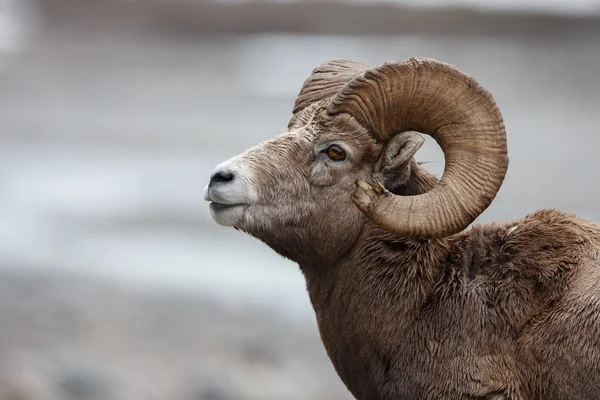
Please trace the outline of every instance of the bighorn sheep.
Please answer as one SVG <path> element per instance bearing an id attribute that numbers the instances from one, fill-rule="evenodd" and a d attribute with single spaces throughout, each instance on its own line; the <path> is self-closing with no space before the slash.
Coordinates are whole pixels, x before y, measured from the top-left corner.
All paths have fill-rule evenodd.
<path id="1" fill-rule="evenodd" d="M 359 400 L 437 399 L 600 399 L 600 225 L 554 210 L 542 210 L 514 222 L 477 225 L 463 232 L 491 203 L 502 183 L 508 166 L 506 136 L 502 116 L 491 94 L 473 79 L 448 64 L 428 59 L 413 59 L 403 62 L 393 62 L 374 68 L 348 61 L 329 61 L 313 71 L 299 93 L 287 132 L 215 167 L 204 194 L 215 222 L 247 232 L 300 265 L 317 319 L 322 341 L 338 374 L 352 394 Z M 432 135 L 445 153 L 445 170 L 439 182 L 412 158 L 424 141 L 415 131 Z"/>

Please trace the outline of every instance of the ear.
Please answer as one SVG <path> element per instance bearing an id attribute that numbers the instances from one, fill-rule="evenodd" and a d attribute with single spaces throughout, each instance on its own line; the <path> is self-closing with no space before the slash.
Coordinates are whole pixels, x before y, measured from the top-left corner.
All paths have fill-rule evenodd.
<path id="1" fill-rule="evenodd" d="M 394 136 L 387 144 L 376 166 L 376 179 L 385 187 L 393 193 L 400 186 L 406 183 L 410 177 L 412 162 L 414 156 L 424 143 L 425 139 L 418 133 L 411 131 L 407 131 Z"/>

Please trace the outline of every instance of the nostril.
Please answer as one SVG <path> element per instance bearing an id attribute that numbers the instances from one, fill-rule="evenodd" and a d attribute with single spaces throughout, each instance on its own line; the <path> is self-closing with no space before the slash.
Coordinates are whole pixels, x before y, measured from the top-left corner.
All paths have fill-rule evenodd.
<path id="1" fill-rule="evenodd" d="M 234 179 L 234 175 L 232 172 L 228 171 L 217 171 L 217 172 L 213 174 L 210 180 L 210 185 L 217 183 L 224 182 L 229 182 L 233 180 Z"/>

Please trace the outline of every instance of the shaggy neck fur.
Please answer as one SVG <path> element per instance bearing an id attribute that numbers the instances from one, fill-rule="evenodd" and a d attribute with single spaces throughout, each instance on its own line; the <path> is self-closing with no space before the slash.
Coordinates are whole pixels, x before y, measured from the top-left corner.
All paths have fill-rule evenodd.
<path id="1" fill-rule="evenodd" d="M 557 361 L 573 368 L 572 353 L 578 344 L 576 336 L 568 345 L 567 340 L 572 331 L 596 332 L 596 322 L 570 318 L 580 311 L 570 311 L 561 320 L 551 316 L 562 315 L 565 302 L 584 313 L 589 312 L 585 297 L 575 303 L 568 296 L 579 287 L 600 287 L 600 270 L 597 266 L 600 243 L 600 229 L 597 225 L 554 210 L 544 210 L 512 223 L 482 225 L 448 238 L 433 240 L 398 239 L 368 221 L 352 251 L 333 264 L 301 264 L 323 343 L 340 377 L 355 397 L 361 400 L 380 400 L 426 398 L 511 399 L 559 398 L 593 398 L 600 381 L 600 356 L 590 347 L 576 365 L 583 371 L 592 371 L 596 381 L 572 387 L 558 383 L 562 377 L 555 377 Z M 433 183 L 433 178 L 418 167 L 403 190 L 412 187 L 415 179 Z M 550 343 L 560 337 L 560 346 L 539 346 L 540 340 Z M 600 308 L 599 302 L 591 305 L 596 311 Z"/>
<path id="2" fill-rule="evenodd" d="M 378 382 L 363 378 L 367 376 L 384 376 L 390 373 L 393 363 L 390 353 L 385 350 L 389 345 L 386 340 L 406 331 L 426 302 L 435 284 L 443 273 L 444 260 L 448 257 L 450 239 L 418 240 L 395 237 L 368 220 L 351 251 L 335 263 L 329 265 L 315 264 L 300 264 L 305 275 L 309 295 L 316 314 L 321 336 L 326 349 L 340 377 L 358 399 L 369 399 L 379 393 Z M 437 179 L 419 166 L 413 161 L 409 169 L 411 175 L 400 185 L 391 189 L 396 195 L 417 195 L 428 191 L 437 183 Z M 347 351 L 359 353 L 351 356 L 352 361 L 346 360 Z"/>
<path id="3" fill-rule="evenodd" d="M 386 380 L 404 371 L 393 372 L 397 369 L 397 347 L 404 347 L 397 339 L 411 335 L 411 327 L 415 319 L 419 318 L 420 310 L 427 306 L 428 298 L 443 275 L 449 251 L 448 239 L 421 241 L 398 238 L 382 230 L 372 223 L 368 223 L 353 251 L 335 265 L 303 267 L 307 283 L 308 292 L 315 311 L 322 340 L 330 358 L 342 380 L 357 399 L 389 399 L 381 396 L 381 390 Z"/>

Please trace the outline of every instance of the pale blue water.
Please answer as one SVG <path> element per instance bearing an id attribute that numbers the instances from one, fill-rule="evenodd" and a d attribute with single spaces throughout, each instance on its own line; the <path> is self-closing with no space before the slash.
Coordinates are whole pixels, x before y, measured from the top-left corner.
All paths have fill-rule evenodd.
<path id="1" fill-rule="evenodd" d="M 212 223 L 201 194 L 211 168 L 219 162 L 285 130 L 294 99 L 304 79 L 320 62 L 343 57 L 375 65 L 387 60 L 419 56 L 436 58 L 455 64 L 476 78 L 494 94 L 505 116 L 511 161 L 508 176 L 496 200 L 479 220 L 512 219 L 544 207 L 557 207 L 599 221 L 600 170 L 597 155 L 600 139 L 597 125 L 600 100 L 600 41 L 596 38 L 552 38 L 530 37 L 519 40 L 443 36 L 399 37 L 336 37 L 272 35 L 216 37 L 177 42 L 159 38 L 129 39 L 111 35 L 89 37 L 84 34 L 67 37 L 54 33 L 32 44 L 0 77 L 0 265 L 5 268 L 57 268 L 103 276 L 129 284 L 163 290 L 191 290 L 236 303 L 254 302 L 287 310 L 300 317 L 313 318 L 298 267 L 280 257 L 258 241 Z M 435 161 L 427 167 L 439 174 L 443 167 L 442 154 L 430 140 L 419 153 L 418 160 Z"/>

